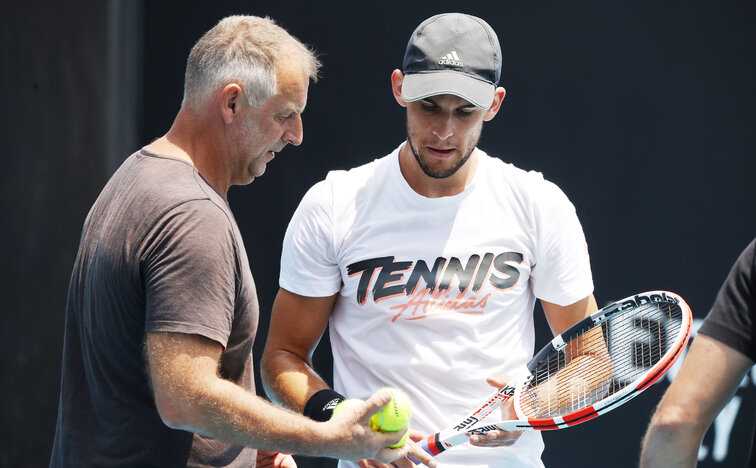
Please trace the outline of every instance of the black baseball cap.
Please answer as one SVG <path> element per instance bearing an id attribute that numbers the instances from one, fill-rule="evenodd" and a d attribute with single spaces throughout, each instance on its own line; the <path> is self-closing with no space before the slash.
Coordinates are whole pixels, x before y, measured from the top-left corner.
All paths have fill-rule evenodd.
<path id="1" fill-rule="evenodd" d="M 478 107 L 488 109 L 493 102 L 494 92 L 501 75 L 501 49 L 497 36 L 491 27 L 483 20 L 474 16 L 460 13 L 444 13 L 429 18 L 421 23 L 412 34 L 405 52 L 403 64 L 404 77 L 401 95 L 403 100 L 410 102 L 441 94 L 452 94 L 464 99 Z"/>

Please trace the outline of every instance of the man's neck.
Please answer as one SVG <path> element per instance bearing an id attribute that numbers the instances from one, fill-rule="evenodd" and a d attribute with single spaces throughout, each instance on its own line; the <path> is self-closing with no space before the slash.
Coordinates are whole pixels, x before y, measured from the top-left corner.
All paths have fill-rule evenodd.
<path id="1" fill-rule="evenodd" d="M 472 182 L 476 171 L 478 160 L 478 152 L 476 148 L 462 167 L 451 176 L 443 178 L 434 178 L 427 175 L 420 166 L 408 142 L 405 142 L 399 152 L 399 164 L 402 175 L 410 187 L 420 195 L 429 198 L 438 198 L 456 195 L 464 191 Z"/>
<path id="2" fill-rule="evenodd" d="M 203 177 L 217 192 L 226 197 L 229 186 L 222 162 L 222 151 L 218 150 L 219 146 L 213 138 L 214 133 L 207 123 L 200 122 L 187 116 L 183 108 L 177 116 L 170 130 L 163 136 L 146 146 L 146 149 L 156 153 L 168 155 L 188 162 L 193 165 Z"/>

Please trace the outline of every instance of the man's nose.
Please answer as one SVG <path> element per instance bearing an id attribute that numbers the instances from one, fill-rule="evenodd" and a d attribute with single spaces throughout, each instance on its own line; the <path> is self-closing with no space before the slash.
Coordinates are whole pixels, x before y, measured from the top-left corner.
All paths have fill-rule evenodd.
<path id="1" fill-rule="evenodd" d="M 286 142 L 291 144 L 297 146 L 301 144 L 303 140 L 303 123 L 300 114 L 297 114 L 291 118 L 282 139 Z"/>
<path id="2" fill-rule="evenodd" d="M 434 125 L 433 132 L 434 135 L 441 140 L 445 140 L 453 135 L 454 131 L 451 119 L 451 116 L 442 118 Z"/>

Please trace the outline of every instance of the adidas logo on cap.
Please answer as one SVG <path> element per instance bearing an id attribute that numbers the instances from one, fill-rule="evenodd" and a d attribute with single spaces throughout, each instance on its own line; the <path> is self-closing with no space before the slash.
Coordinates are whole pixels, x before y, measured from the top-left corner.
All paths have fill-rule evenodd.
<path id="1" fill-rule="evenodd" d="M 457 67 L 462 67 L 464 64 L 457 55 L 456 51 L 451 51 L 450 53 L 438 60 L 438 64 L 443 65 L 447 65 Z"/>

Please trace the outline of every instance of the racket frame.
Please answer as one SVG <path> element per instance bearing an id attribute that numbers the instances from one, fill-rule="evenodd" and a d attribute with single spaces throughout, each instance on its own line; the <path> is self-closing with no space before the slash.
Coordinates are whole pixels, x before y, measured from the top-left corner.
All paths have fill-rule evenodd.
<path id="1" fill-rule="evenodd" d="M 493 430 L 511 431 L 554 430 L 573 426 L 595 418 L 620 406 L 638 395 L 662 377 L 674 364 L 686 348 L 691 333 L 692 315 L 689 306 L 679 295 L 668 291 L 656 290 L 638 294 L 613 302 L 578 322 L 554 338 L 530 360 L 526 367 L 519 370 L 509 383 L 497 391 L 479 408 L 456 425 L 429 437 L 418 444 L 429 453 L 435 456 L 452 447 L 468 441 L 474 435 L 484 435 Z M 574 337 L 582 334 L 586 331 L 609 320 L 615 314 L 652 302 L 674 302 L 680 307 L 682 321 L 678 335 L 658 362 L 621 390 L 587 407 L 553 418 L 529 418 L 520 410 L 518 402 L 523 388 L 533 377 L 531 373 L 538 363 L 550 353 L 564 348 Z M 514 409 L 520 419 L 480 425 L 474 424 L 487 417 L 493 410 L 514 396 Z"/>

